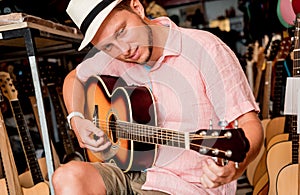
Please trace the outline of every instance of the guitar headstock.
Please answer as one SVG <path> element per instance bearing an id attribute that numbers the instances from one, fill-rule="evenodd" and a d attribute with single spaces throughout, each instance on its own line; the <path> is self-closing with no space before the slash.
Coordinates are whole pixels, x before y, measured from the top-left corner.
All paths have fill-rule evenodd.
<path id="1" fill-rule="evenodd" d="M 246 55 L 245 55 L 247 62 L 252 63 L 256 62 L 257 60 L 258 54 L 259 44 L 257 40 L 256 42 L 252 43 L 251 42 L 248 46 Z"/>
<path id="2" fill-rule="evenodd" d="M 281 35 L 280 34 L 277 34 L 273 35 L 268 48 L 267 50 L 266 57 L 268 61 L 273 61 L 275 59 L 280 48 L 281 39 Z"/>
<path id="3" fill-rule="evenodd" d="M 265 52 L 264 54 L 265 50 L 264 47 L 259 47 L 258 51 L 257 58 L 256 66 L 258 70 L 262 70 L 263 68 L 263 67 L 265 60 Z"/>
<path id="4" fill-rule="evenodd" d="M 1 71 L 0 74 L 0 80 L 1 90 L 4 96 L 9 100 L 13 100 L 18 99 L 18 94 L 17 90 L 16 90 L 9 73 Z"/>
<path id="5" fill-rule="evenodd" d="M 214 157 L 218 157 L 223 159 L 232 161 L 237 162 L 242 162 L 245 158 L 250 146 L 248 140 L 245 135 L 243 130 L 240 128 L 231 129 L 217 130 L 219 129 L 211 130 L 198 130 L 196 133 L 192 134 L 190 148 L 195 151 L 199 152 L 200 154 L 207 155 Z"/>
<path id="6" fill-rule="evenodd" d="M 277 54 L 276 58 L 279 59 L 284 59 L 290 54 L 290 50 L 292 45 L 292 41 L 290 37 L 287 37 L 283 39 L 280 44 L 280 48 Z"/>

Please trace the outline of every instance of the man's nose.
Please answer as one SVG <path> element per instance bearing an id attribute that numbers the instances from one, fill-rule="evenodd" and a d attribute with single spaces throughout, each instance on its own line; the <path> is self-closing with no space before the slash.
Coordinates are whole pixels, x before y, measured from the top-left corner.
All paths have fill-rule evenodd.
<path id="1" fill-rule="evenodd" d="M 117 41 L 116 45 L 120 51 L 120 54 L 125 55 L 125 56 L 130 54 L 130 44 L 126 42 L 120 40 L 118 41 Z"/>

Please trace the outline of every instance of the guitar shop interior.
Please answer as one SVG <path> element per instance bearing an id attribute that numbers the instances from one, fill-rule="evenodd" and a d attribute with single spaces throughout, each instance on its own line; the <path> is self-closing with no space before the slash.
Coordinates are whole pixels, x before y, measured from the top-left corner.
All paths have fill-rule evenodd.
<path id="1" fill-rule="evenodd" d="M 66 108 L 63 99 L 62 88 L 65 76 L 72 70 L 84 59 L 93 54 L 91 45 L 80 51 L 77 50 L 83 37 L 66 13 L 65 10 L 68 4 L 69 0 L 0 0 L 0 51 L 1 113 L 2 117 L 1 132 L 6 132 L 5 137 L 0 140 L 1 150 L 0 182 L 5 179 L 7 174 L 5 166 L 13 167 L 19 176 L 31 171 L 31 175 L 26 178 L 20 177 L 20 184 L 29 187 L 34 185 L 37 178 L 33 174 L 37 172 L 43 173 L 41 180 L 48 180 L 47 176 L 59 164 L 73 160 L 90 161 L 85 150 L 80 147 L 74 133 L 68 125 Z M 299 1 L 281 0 L 265 0 L 261 1 L 247 0 L 157 0 L 156 3 L 162 7 L 170 18 L 179 26 L 189 28 L 195 28 L 211 32 L 224 41 L 236 54 L 244 71 L 261 111 L 259 115 L 264 128 L 265 140 L 260 152 L 255 160 L 251 163 L 242 177 L 238 179 L 237 194 L 276 194 L 276 182 L 281 171 L 286 166 L 292 164 L 298 164 L 298 134 L 291 131 L 296 129 L 297 116 L 296 103 L 290 106 L 288 102 L 297 97 L 290 92 L 296 89 L 294 82 L 289 82 L 289 78 L 299 76 L 294 70 L 296 66 L 296 54 L 294 50 L 298 47 L 297 31 L 295 27 L 296 15 L 300 9 Z M 288 144 L 287 148 L 280 148 L 280 143 Z M 157 17 L 149 12 L 149 17 Z M 9 165 L 9 161 L 15 164 Z M 3 184 L 6 188 L 10 186 Z M 49 165 L 54 167 L 52 170 Z"/>

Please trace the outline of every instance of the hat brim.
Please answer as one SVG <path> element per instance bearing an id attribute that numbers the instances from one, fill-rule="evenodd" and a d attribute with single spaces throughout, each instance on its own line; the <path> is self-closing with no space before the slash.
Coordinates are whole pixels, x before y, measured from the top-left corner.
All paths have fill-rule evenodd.
<path id="1" fill-rule="evenodd" d="M 98 30 L 101 25 L 105 19 L 110 13 L 116 5 L 120 3 L 123 0 L 115 0 L 98 14 L 93 20 L 87 29 L 87 30 L 79 48 L 78 47 L 78 51 L 82 50 L 85 47 L 91 42 Z"/>

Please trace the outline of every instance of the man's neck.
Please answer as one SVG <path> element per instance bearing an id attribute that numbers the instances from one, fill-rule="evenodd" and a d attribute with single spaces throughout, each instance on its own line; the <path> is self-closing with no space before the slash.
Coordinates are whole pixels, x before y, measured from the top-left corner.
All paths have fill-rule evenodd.
<path id="1" fill-rule="evenodd" d="M 158 59 L 163 55 L 164 48 L 168 38 L 169 31 L 169 27 L 161 26 L 163 25 L 154 22 L 150 22 L 150 28 L 152 29 L 153 35 L 153 50 L 152 55 L 149 61 L 149 64 L 147 65 L 153 66 Z"/>

